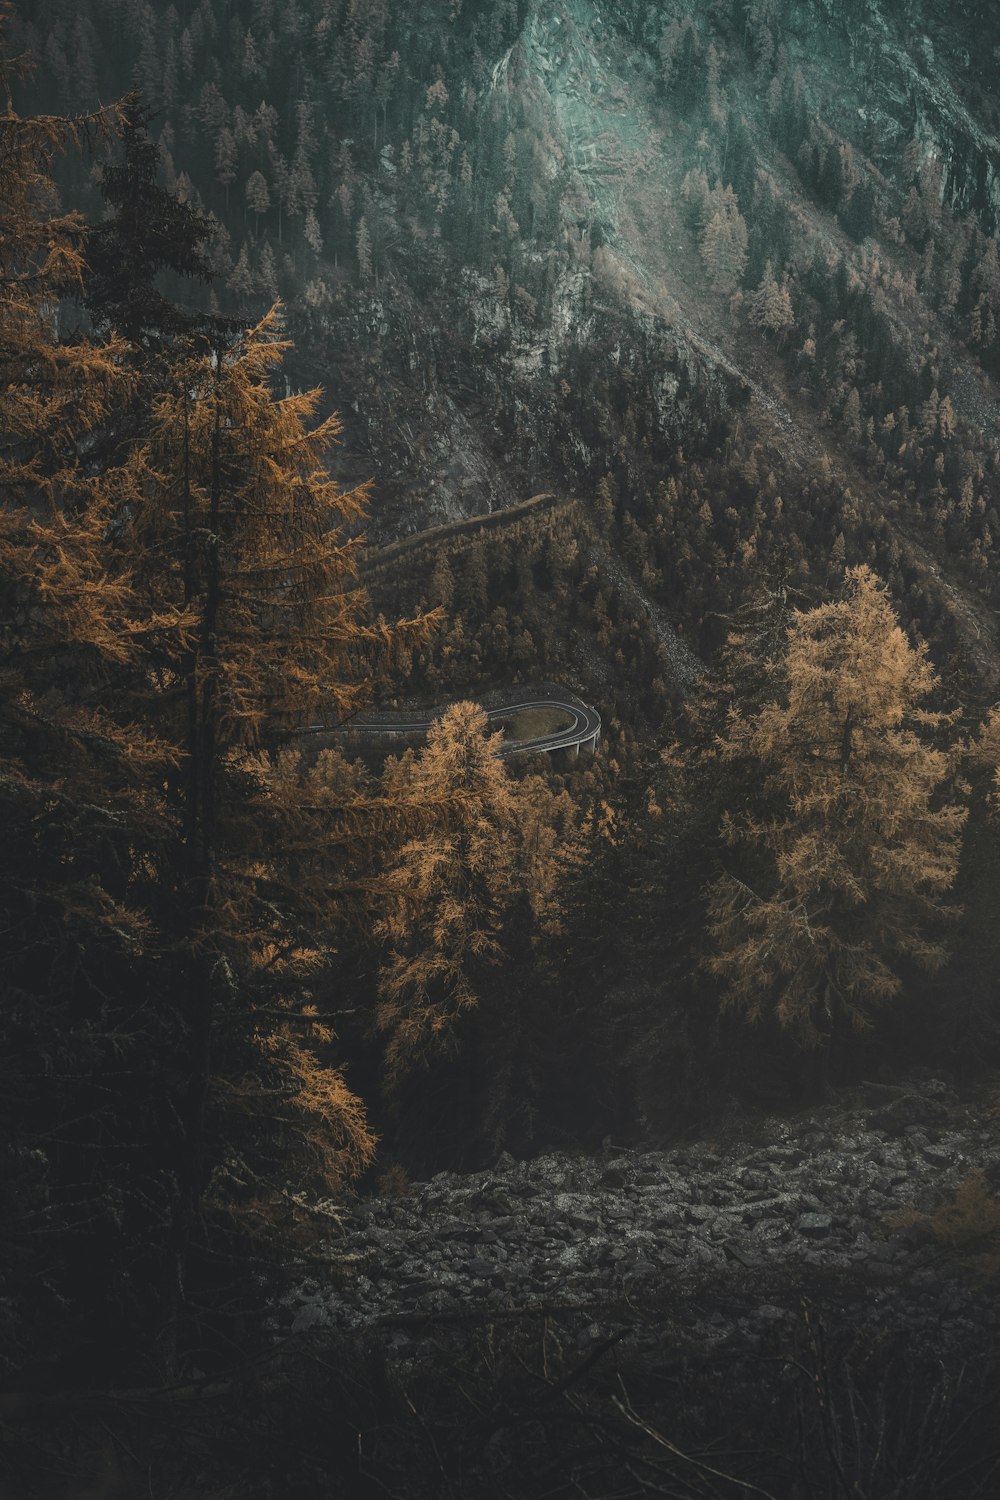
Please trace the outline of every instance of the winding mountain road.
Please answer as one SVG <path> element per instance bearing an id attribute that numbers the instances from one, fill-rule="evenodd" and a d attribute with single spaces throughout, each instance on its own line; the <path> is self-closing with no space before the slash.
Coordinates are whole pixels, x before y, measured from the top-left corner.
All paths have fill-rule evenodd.
<path id="1" fill-rule="evenodd" d="M 563 713 L 568 721 L 565 725 L 543 734 L 524 739 L 514 738 L 506 740 L 499 748 L 500 758 L 507 758 L 519 753 L 552 753 L 563 751 L 596 750 L 600 740 L 602 724 L 600 713 L 568 692 L 555 686 L 529 688 L 500 705 L 483 704 L 490 726 L 498 729 L 518 715 L 534 711 Z M 387 711 L 353 720 L 348 729 L 351 734 L 397 736 L 425 734 L 447 709 L 445 705 L 422 713 L 394 713 Z M 323 732 L 324 726 L 312 725 L 309 732 Z"/>

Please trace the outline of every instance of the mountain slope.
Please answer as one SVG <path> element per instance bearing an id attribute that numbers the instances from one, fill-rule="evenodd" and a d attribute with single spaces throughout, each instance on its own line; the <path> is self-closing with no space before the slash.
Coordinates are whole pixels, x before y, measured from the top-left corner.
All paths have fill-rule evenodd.
<path id="1" fill-rule="evenodd" d="M 609 544 L 633 549 L 630 569 L 650 606 L 668 610 L 711 649 L 722 616 L 785 556 L 807 598 L 826 588 L 827 558 L 874 561 L 943 661 L 960 657 L 984 699 L 997 684 L 995 547 L 1000 539 L 1000 270 L 994 237 L 1000 206 L 997 96 L 991 91 L 1000 17 L 934 0 L 705 0 L 440 3 L 414 8 L 394 0 L 114 5 L 42 3 L 20 7 L 22 41 L 39 56 L 41 95 L 64 108 L 139 83 L 162 113 L 156 125 L 176 189 L 218 216 L 215 261 L 223 305 L 251 316 L 280 290 L 292 309 L 297 381 L 322 383 L 347 420 L 342 476 L 376 478 L 372 536 L 380 540 L 512 505 L 543 488 L 590 501 L 602 480 L 610 487 Z M 665 520 L 660 491 L 675 482 L 694 504 Z"/>

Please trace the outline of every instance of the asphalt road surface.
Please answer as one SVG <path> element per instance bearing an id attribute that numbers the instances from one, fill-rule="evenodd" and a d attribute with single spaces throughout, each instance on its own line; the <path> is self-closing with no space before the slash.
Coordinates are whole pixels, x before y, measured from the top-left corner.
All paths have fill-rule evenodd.
<path id="1" fill-rule="evenodd" d="M 501 706 L 485 709 L 490 724 L 498 726 L 515 715 L 530 710 L 558 710 L 565 714 L 569 722 L 558 730 L 526 740 L 505 740 L 499 748 L 500 757 L 506 757 L 525 752 L 552 752 L 577 748 L 592 740 L 596 746 L 601 730 L 602 721 L 598 712 L 567 693 L 562 695 L 558 689 L 547 689 L 543 697 L 536 689 L 530 689 Z M 424 734 L 444 711 L 443 707 L 430 715 L 380 714 L 376 717 L 360 718 L 351 721 L 349 732 L 367 734 Z M 317 732 L 324 726 L 311 726 Z"/>

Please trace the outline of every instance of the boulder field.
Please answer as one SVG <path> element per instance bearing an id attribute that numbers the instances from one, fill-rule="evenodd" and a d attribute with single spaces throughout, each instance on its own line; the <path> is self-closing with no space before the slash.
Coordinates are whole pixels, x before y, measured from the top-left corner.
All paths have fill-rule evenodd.
<path id="1" fill-rule="evenodd" d="M 1000 1131 L 985 1105 L 963 1102 L 940 1080 L 924 1079 L 905 1085 L 866 1084 L 847 1098 L 799 1117 L 757 1120 L 714 1140 L 586 1154 L 558 1150 L 519 1162 L 504 1154 L 489 1170 L 468 1174 L 442 1173 L 398 1196 L 361 1199 L 340 1209 L 324 1251 L 330 1255 L 330 1276 L 315 1268 L 285 1299 L 279 1322 L 297 1332 L 328 1326 L 345 1332 L 379 1328 L 403 1345 L 420 1325 L 549 1311 L 601 1332 L 613 1310 L 656 1301 L 668 1288 L 700 1342 L 726 1337 L 737 1323 L 745 1335 L 787 1315 L 780 1304 L 806 1284 L 859 1289 L 869 1322 L 905 1305 L 913 1329 L 948 1326 L 959 1341 L 964 1327 L 1000 1326 L 1000 1296 L 957 1267 L 923 1222 L 895 1223 L 896 1215 L 933 1210 L 977 1171 L 995 1189 L 1000 1173 Z"/>

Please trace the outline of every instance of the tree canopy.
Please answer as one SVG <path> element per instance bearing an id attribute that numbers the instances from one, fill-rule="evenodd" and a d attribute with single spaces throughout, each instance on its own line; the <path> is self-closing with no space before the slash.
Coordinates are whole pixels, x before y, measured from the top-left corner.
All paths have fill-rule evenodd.
<path id="1" fill-rule="evenodd" d="M 936 968 L 946 953 L 933 929 L 948 912 L 944 899 L 955 878 L 965 809 L 944 800 L 950 757 L 931 741 L 944 716 L 923 706 L 937 684 L 924 647 L 912 646 L 897 622 L 886 591 L 869 568 L 850 570 L 844 599 L 795 615 L 787 633 L 786 692 L 751 718 L 733 715 L 722 747 L 725 757 L 748 756 L 759 765 L 773 810 L 760 816 L 729 815 L 724 832 L 738 856 L 737 866 L 716 880 L 709 896 L 715 948 L 709 967 L 725 983 L 724 1003 L 757 1020 L 767 1011 L 810 1043 L 827 1038 L 844 1026 L 866 1027 L 875 1008 L 900 990 L 900 963 Z"/>
<path id="2" fill-rule="evenodd" d="M 87 293 L 87 229 L 76 215 L 50 212 L 56 153 L 89 135 L 125 135 L 128 150 L 139 150 L 134 109 L 73 120 L 19 117 L 9 105 L 0 122 L 0 368 L 5 394 L 0 416 L 0 584 L 3 600 L 0 721 L 0 893 L 8 942 L 3 1025 L 4 1224 L 11 1360 L 67 1317 L 82 1281 L 89 1313 L 119 1332 L 111 1346 L 141 1348 L 164 1368 L 173 1367 L 192 1251 L 249 1228 L 239 1206 L 252 1191 L 255 1224 L 266 1227 L 293 1157 L 315 1187 L 328 1191 L 369 1161 L 374 1141 L 337 1059 L 332 1031 L 311 1002 L 310 979 L 330 961 L 346 844 L 371 846 L 356 805 L 346 817 L 315 797 L 309 777 L 279 771 L 279 754 L 307 724 L 347 717 L 369 693 L 376 665 L 420 640 L 424 628 L 371 623 L 354 568 L 367 489 L 343 490 L 329 475 L 326 455 L 340 428 L 335 415 L 317 421 L 318 391 L 276 398 L 270 386 L 286 349 L 277 308 L 246 331 L 157 316 L 158 357 L 140 381 L 130 344 L 109 326 L 125 304 L 112 297 L 98 338 L 59 329 L 66 298 Z M 82 1324 L 59 1342 L 67 1359 L 92 1330 Z M 155 222 L 144 266 L 164 257 Z M 50 1245 L 44 1277 L 33 1276 L 33 1253 Z M 140 307 L 131 338 L 142 340 L 149 317 Z"/>

